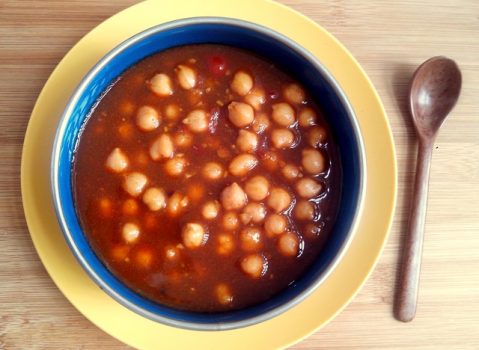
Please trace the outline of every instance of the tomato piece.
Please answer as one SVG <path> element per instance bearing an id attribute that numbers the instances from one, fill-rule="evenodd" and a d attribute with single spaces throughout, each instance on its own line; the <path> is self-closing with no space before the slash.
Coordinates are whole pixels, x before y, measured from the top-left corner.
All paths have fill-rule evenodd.
<path id="1" fill-rule="evenodd" d="M 217 76 L 220 76 L 225 74 L 226 70 L 226 63 L 225 59 L 221 56 L 216 55 L 209 58 L 208 63 L 210 72 Z"/>

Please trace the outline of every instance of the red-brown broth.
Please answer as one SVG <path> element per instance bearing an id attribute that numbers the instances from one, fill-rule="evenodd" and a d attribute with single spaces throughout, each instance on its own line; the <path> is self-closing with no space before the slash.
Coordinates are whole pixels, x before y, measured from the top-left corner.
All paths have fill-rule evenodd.
<path id="1" fill-rule="evenodd" d="M 299 237 L 299 250 L 297 256 L 285 256 L 278 251 L 278 238 L 266 235 L 262 224 L 256 225 L 262 229 L 262 247 L 258 251 L 267 261 L 266 273 L 258 278 L 252 278 L 242 271 L 240 261 L 250 253 L 241 248 L 240 229 L 231 231 L 235 248 L 227 255 L 218 255 L 218 234 L 227 232 L 222 226 L 223 207 L 217 219 L 207 220 L 202 217 L 201 209 L 206 200 L 213 199 L 220 201 L 220 194 L 224 188 L 236 181 L 243 189 L 245 180 L 259 174 L 267 178 L 270 183 L 286 189 L 295 201 L 299 198 L 294 186 L 296 181 L 287 180 L 280 172 L 287 162 L 301 166 L 301 150 L 307 146 L 306 134 L 310 128 L 299 127 L 297 121 L 291 128 L 295 135 L 294 148 L 275 151 L 280 158 L 274 170 L 263 159 L 273 148 L 270 143 L 271 130 L 278 126 L 271 118 L 272 104 L 285 101 L 284 88 L 295 81 L 273 63 L 244 50 L 220 45 L 193 45 L 175 48 L 150 56 L 124 72 L 93 110 L 81 134 L 73 166 L 73 186 L 76 208 L 82 227 L 93 249 L 112 273 L 134 290 L 155 302 L 186 310 L 212 312 L 239 309 L 267 300 L 300 277 L 321 251 L 335 221 L 340 191 L 340 165 L 334 142 L 320 110 L 308 95 L 304 103 L 292 104 L 297 116 L 302 109 L 309 106 L 316 112 L 318 124 L 327 129 L 327 139 L 319 147 L 327 162 L 327 170 L 317 176 L 309 176 L 323 183 L 322 193 L 311 200 L 315 203 L 315 219 L 302 221 L 295 218 L 291 208 L 285 212 L 292 232 Z M 230 84 L 237 70 L 242 70 L 254 77 L 254 86 L 263 88 L 267 98 L 261 109 L 269 118 L 271 126 L 259 138 L 259 146 L 255 154 L 260 163 L 244 177 L 229 175 L 217 180 L 205 180 L 201 174 L 202 167 L 209 161 L 219 162 L 226 170 L 231 159 L 239 153 L 235 144 L 239 129 L 228 120 L 228 104 L 232 101 L 244 101 L 243 97 L 231 91 Z M 183 149 L 176 147 L 176 153 L 183 153 L 188 162 L 185 172 L 179 177 L 168 176 L 163 169 L 165 161 L 153 161 L 149 155 L 150 144 L 162 133 L 175 134 L 189 131 L 182 121 L 190 110 L 200 107 L 209 113 L 210 123 L 208 131 L 193 134 L 193 144 Z M 124 214 L 124 202 L 132 197 L 122 187 L 125 175 L 132 171 L 141 172 L 149 178 L 148 185 L 163 188 L 169 199 L 176 191 L 190 198 L 187 208 L 178 216 L 172 217 L 165 208 L 154 213 L 143 203 L 141 195 L 136 198 L 137 214 Z M 202 223 L 208 234 L 208 240 L 200 247 L 193 250 L 183 246 L 181 231 L 183 226 L 188 222 Z M 153 106 L 162 116 L 161 126 L 153 131 L 141 131 L 136 125 L 136 115 L 139 108 L 145 105 Z M 162 98 L 151 91 L 149 82 L 155 73 L 165 73 L 172 79 L 174 94 Z M 127 155 L 129 162 L 127 170 L 118 174 L 106 169 L 105 162 L 109 155 L 117 146 Z M 175 70 L 179 64 L 186 64 L 197 72 L 197 83 L 193 90 L 185 90 L 179 86 Z M 125 223 L 135 223 L 140 229 L 140 235 L 134 243 L 126 243 L 122 237 L 122 229 Z M 177 120 L 169 120 L 165 114 L 165 106 L 173 102 L 183 109 Z M 218 284 L 225 284 L 232 298 L 226 303 L 218 302 Z M 175 246 L 180 255 L 175 259 L 167 259 L 165 250 Z M 319 229 L 313 234 L 306 229 L 312 222 Z M 217 155 L 231 154 L 225 160 Z M 274 212 L 265 204 L 269 214 Z M 202 91 L 201 96 L 191 91 Z"/>

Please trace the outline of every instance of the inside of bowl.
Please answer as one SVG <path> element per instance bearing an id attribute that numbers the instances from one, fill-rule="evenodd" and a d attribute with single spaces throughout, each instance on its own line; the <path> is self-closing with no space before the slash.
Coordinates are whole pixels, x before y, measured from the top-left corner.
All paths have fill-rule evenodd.
<path id="1" fill-rule="evenodd" d="M 58 177 L 56 181 L 64 223 L 67 226 L 74 250 L 89 274 L 108 292 L 128 307 L 150 318 L 181 327 L 189 327 L 184 323 L 201 324 L 216 324 L 218 329 L 225 329 L 235 322 L 235 327 L 250 324 L 253 318 L 268 318 L 282 311 L 283 306 L 310 288 L 325 273 L 344 246 L 348 238 L 360 198 L 361 176 L 359 141 L 345 100 L 323 67 L 305 57 L 305 53 L 299 48 L 292 48 L 290 43 L 279 37 L 273 38 L 271 32 L 266 29 L 253 28 L 247 25 L 215 22 L 207 23 L 172 24 L 153 28 L 130 39 L 121 45 L 104 58 L 89 74 L 73 97 L 66 114 L 58 159 Z M 333 231 L 322 252 L 313 265 L 302 277 L 290 285 L 287 289 L 265 302 L 246 309 L 223 313 L 209 314 L 186 312 L 159 305 L 134 292 L 113 276 L 92 251 L 82 231 L 75 212 L 71 181 L 71 167 L 79 134 L 94 104 L 123 71 L 149 55 L 176 46 L 200 43 L 214 43 L 234 46 L 252 51 L 274 62 L 302 83 L 322 109 L 338 146 L 342 166 L 341 197 L 337 219 Z"/>

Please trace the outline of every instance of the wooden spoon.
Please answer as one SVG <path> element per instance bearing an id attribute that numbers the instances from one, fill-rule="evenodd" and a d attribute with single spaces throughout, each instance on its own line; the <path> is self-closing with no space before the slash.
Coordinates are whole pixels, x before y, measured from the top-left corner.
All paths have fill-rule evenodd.
<path id="1" fill-rule="evenodd" d="M 399 283 L 399 289 L 396 296 L 395 315 L 398 320 L 408 322 L 415 318 L 420 270 L 426 212 L 430 166 L 434 142 L 439 129 L 449 113 L 457 102 L 460 92 L 462 80 L 460 70 L 454 61 L 445 57 L 438 56 L 425 61 L 414 73 L 411 83 L 409 97 L 410 109 L 414 125 L 419 139 L 417 167 L 414 192 L 413 196 L 409 221 L 409 228 L 404 248 L 401 273 Z"/>

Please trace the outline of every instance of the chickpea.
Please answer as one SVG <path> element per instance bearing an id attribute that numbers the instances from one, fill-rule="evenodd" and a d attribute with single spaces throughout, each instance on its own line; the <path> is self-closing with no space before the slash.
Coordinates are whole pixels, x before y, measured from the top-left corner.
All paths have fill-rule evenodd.
<path id="1" fill-rule="evenodd" d="M 122 231 L 122 236 L 125 242 L 128 243 L 133 243 L 138 239 L 140 234 L 140 230 L 138 226 L 135 224 L 131 223 L 127 223 L 123 226 Z"/>
<path id="2" fill-rule="evenodd" d="M 124 244 L 117 244 L 112 248 L 111 252 L 111 256 L 114 261 L 124 261 L 127 259 L 130 248 L 128 245 Z"/>
<path id="3" fill-rule="evenodd" d="M 234 158 L 230 163 L 228 168 L 230 173 L 235 176 L 244 176 L 258 164 L 258 160 L 255 156 L 248 154 L 240 154 Z"/>
<path id="4" fill-rule="evenodd" d="M 317 117 L 315 112 L 312 108 L 308 107 L 306 107 L 300 111 L 298 118 L 298 122 L 301 127 L 308 127 L 313 126 L 317 124 Z"/>
<path id="5" fill-rule="evenodd" d="M 195 223 L 187 223 L 182 230 L 182 237 L 183 243 L 186 248 L 193 249 L 198 248 L 206 242 L 207 236 L 205 230 L 201 224 Z"/>
<path id="6" fill-rule="evenodd" d="M 290 194 L 285 190 L 277 187 L 272 189 L 268 198 L 267 201 L 268 206 L 275 210 L 276 212 L 280 212 L 285 210 L 290 206 L 292 199 Z"/>
<path id="7" fill-rule="evenodd" d="M 232 101 L 228 106 L 228 117 L 232 124 L 239 128 L 245 127 L 253 122 L 255 117 L 253 108 L 248 104 L 240 102 L 236 102 Z"/>
<path id="8" fill-rule="evenodd" d="M 272 131 L 271 135 L 271 139 L 274 147 L 281 149 L 286 149 L 291 147 L 294 142 L 295 137 L 292 131 L 288 129 L 282 128 L 284 129 L 276 129 Z"/>
<path id="9" fill-rule="evenodd" d="M 134 216 L 137 215 L 139 208 L 138 204 L 135 199 L 129 198 L 123 203 L 122 207 L 122 211 L 124 215 Z"/>
<path id="10" fill-rule="evenodd" d="M 228 231 L 230 231 L 234 230 L 238 227 L 239 223 L 238 215 L 234 212 L 228 212 L 223 215 L 222 222 L 223 228 Z"/>
<path id="11" fill-rule="evenodd" d="M 118 128 L 118 132 L 121 138 L 128 141 L 132 140 L 132 139 L 134 135 L 134 128 L 131 124 L 127 122 L 124 122 L 120 124 Z"/>
<path id="12" fill-rule="evenodd" d="M 296 184 L 296 190 L 298 194 L 302 197 L 307 199 L 312 198 L 318 195 L 322 189 L 322 185 L 314 180 L 310 178 L 301 178 Z"/>
<path id="13" fill-rule="evenodd" d="M 98 204 L 99 210 L 100 215 L 104 218 L 109 218 L 113 216 L 114 212 L 113 204 L 111 200 L 106 197 L 104 197 L 99 200 Z"/>
<path id="14" fill-rule="evenodd" d="M 185 124 L 192 132 L 196 133 L 200 133 L 205 131 L 209 128 L 208 127 L 209 122 L 207 113 L 203 110 L 199 109 L 197 109 L 190 112 L 184 120 L 183 118 L 183 124 Z"/>
<path id="15" fill-rule="evenodd" d="M 261 134 L 270 127 L 270 121 L 268 117 L 265 113 L 260 113 L 255 117 L 253 122 L 252 125 L 252 130 L 257 134 Z"/>
<path id="16" fill-rule="evenodd" d="M 228 255 L 233 251 L 234 247 L 234 240 L 231 234 L 227 234 L 221 233 L 223 234 L 219 234 L 217 240 L 218 240 L 217 253 L 220 255 Z"/>
<path id="17" fill-rule="evenodd" d="M 110 170 L 114 172 L 119 173 L 125 170 L 128 166 L 129 162 L 127 157 L 120 148 L 116 147 L 110 154 L 107 158 L 106 163 L 106 167 Z"/>
<path id="18" fill-rule="evenodd" d="M 247 73 L 243 71 L 237 71 L 234 76 L 230 86 L 232 91 L 233 91 L 239 95 L 244 96 L 248 94 L 253 87 L 254 84 L 253 79 L 250 74 Z"/>
<path id="19" fill-rule="evenodd" d="M 178 147 L 186 148 L 191 146 L 193 141 L 193 138 L 191 134 L 187 132 L 181 131 L 174 135 L 174 144 Z"/>
<path id="20" fill-rule="evenodd" d="M 241 259 L 240 264 L 241 270 L 250 277 L 255 279 L 259 278 L 265 274 L 267 269 L 267 261 L 262 255 L 258 254 L 251 254 Z"/>
<path id="21" fill-rule="evenodd" d="M 272 107 L 272 119 L 278 124 L 284 127 L 288 127 L 292 125 L 295 121 L 295 113 L 293 108 L 287 103 L 282 103 L 274 104 Z"/>
<path id="22" fill-rule="evenodd" d="M 123 184 L 123 189 L 132 196 L 135 197 L 140 195 L 143 191 L 148 182 L 148 178 L 143 174 L 138 172 L 134 172 L 125 176 Z"/>
<path id="23" fill-rule="evenodd" d="M 269 184 L 268 180 L 264 177 L 258 175 L 248 180 L 245 185 L 245 190 L 249 198 L 253 200 L 260 201 L 264 199 L 268 196 L 269 192 Z"/>
<path id="24" fill-rule="evenodd" d="M 156 74 L 150 81 L 150 89 L 156 94 L 160 96 L 168 96 L 173 94 L 172 82 L 169 76 L 163 73 L 159 73 L 161 74 Z"/>
<path id="25" fill-rule="evenodd" d="M 326 129 L 322 126 L 316 126 L 312 128 L 311 128 L 307 136 L 307 141 L 309 145 L 316 148 L 321 145 L 325 143 L 327 137 L 327 133 Z"/>
<path id="26" fill-rule="evenodd" d="M 152 187 L 148 189 L 144 193 L 143 197 L 143 201 L 148 207 L 151 211 L 158 211 L 166 207 L 166 196 L 165 192 L 161 189 L 156 187 Z"/>
<path id="27" fill-rule="evenodd" d="M 223 207 L 227 210 L 234 210 L 243 208 L 247 203 L 248 198 L 246 194 L 240 186 L 235 182 L 224 189 L 221 194 L 221 200 Z"/>
<path id="28" fill-rule="evenodd" d="M 294 84 L 290 84 L 284 88 L 283 93 L 284 97 L 291 103 L 300 104 L 304 102 L 305 100 L 305 93 L 303 89 L 297 84 L 292 83 Z"/>
<path id="29" fill-rule="evenodd" d="M 181 175 L 184 171 L 187 165 L 187 162 L 185 158 L 181 156 L 175 156 L 167 161 L 165 164 L 165 170 L 168 175 L 173 176 L 177 176 Z"/>
<path id="30" fill-rule="evenodd" d="M 288 221 L 287 221 L 286 217 L 280 214 L 270 214 L 266 219 L 264 226 L 266 232 L 270 237 L 273 236 L 283 233 L 286 229 L 288 225 Z"/>
<path id="31" fill-rule="evenodd" d="M 262 235 L 261 231 L 262 230 L 257 227 L 247 227 L 242 230 L 240 234 L 241 248 L 246 251 L 256 251 L 260 249 L 262 245 Z"/>
<path id="32" fill-rule="evenodd" d="M 299 240 L 298 236 L 293 233 L 289 232 L 286 232 L 281 235 L 278 241 L 278 248 L 281 254 L 285 255 L 286 256 L 294 257 L 298 255 L 299 247 Z"/>
<path id="33" fill-rule="evenodd" d="M 294 213 L 295 217 L 299 220 L 313 220 L 315 211 L 314 204 L 306 200 L 301 200 L 299 201 L 298 201 L 294 209 Z"/>
<path id="34" fill-rule="evenodd" d="M 126 116 L 128 117 L 133 113 L 135 109 L 135 105 L 132 101 L 126 100 L 125 100 L 121 102 L 119 106 L 119 112 L 122 116 Z"/>
<path id="35" fill-rule="evenodd" d="M 276 171 L 279 165 L 280 159 L 279 155 L 274 151 L 267 151 L 262 155 L 262 159 L 264 167 L 271 172 L 272 172 Z"/>
<path id="36" fill-rule="evenodd" d="M 168 104 L 165 108 L 164 113 L 167 119 L 168 118 L 170 120 L 176 120 L 179 116 L 182 110 L 177 104 L 171 103 L 173 104 Z"/>
<path id="37" fill-rule="evenodd" d="M 135 261 L 138 266 L 144 269 L 146 269 L 150 268 L 152 264 L 154 259 L 152 250 L 148 248 L 144 247 L 136 251 Z"/>
<path id="38" fill-rule="evenodd" d="M 176 69 L 175 70 L 179 84 L 183 89 L 187 90 L 191 89 L 196 86 L 197 80 L 197 75 L 195 70 L 188 66 L 184 65 L 178 65 Z"/>
<path id="39" fill-rule="evenodd" d="M 150 156 L 153 160 L 157 161 L 162 159 L 169 158 L 173 157 L 174 151 L 174 147 L 172 139 L 170 135 L 166 134 L 161 134 L 151 145 L 149 151 Z"/>
<path id="40" fill-rule="evenodd" d="M 220 178 L 224 175 L 224 170 L 221 164 L 214 162 L 209 162 L 204 165 L 204 166 L 202 170 L 202 174 L 206 179 L 215 180 L 219 179 Z"/>
<path id="41" fill-rule="evenodd" d="M 282 174 L 286 179 L 291 180 L 298 178 L 301 174 L 299 168 L 296 166 L 292 164 L 287 164 L 281 169 Z"/>
<path id="42" fill-rule="evenodd" d="M 157 111 L 153 107 L 147 106 L 142 106 L 138 111 L 136 117 L 136 121 L 137 125 L 141 130 L 146 131 L 151 131 L 159 127 L 160 123 L 160 117 Z"/>
<path id="43" fill-rule="evenodd" d="M 260 110 L 262 105 L 266 102 L 265 94 L 264 90 L 259 88 L 255 87 L 244 97 L 245 101 L 250 105 L 257 111 L 259 111 Z"/>
<path id="44" fill-rule="evenodd" d="M 250 215 L 246 213 L 242 212 L 239 216 L 240 220 L 244 225 L 248 225 L 251 221 L 252 220 L 251 215 Z"/>
<path id="45" fill-rule="evenodd" d="M 249 203 L 243 210 L 241 217 L 243 223 L 246 224 L 250 223 L 251 221 L 255 223 L 261 223 L 264 219 L 266 215 L 266 209 L 264 205 L 260 203 Z"/>
<path id="46" fill-rule="evenodd" d="M 228 305 L 232 303 L 234 299 L 234 298 L 229 286 L 223 283 L 219 284 L 215 287 L 215 292 L 218 302 L 223 305 Z"/>
<path id="47" fill-rule="evenodd" d="M 167 205 L 167 210 L 171 216 L 177 216 L 182 210 L 183 209 L 187 207 L 189 203 L 189 198 L 178 192 L 175 192 L 169 199 Z"/>
<path id="48" fill-rule="evenodd" d="M 204 218 L 209 220 L 214 219 L 216 218 L 219 212 L 220 208 L 220 203 L 217 201 L 208 201 L 203 205 L 202 210 L 202 214 Z"/>
<path id="49" fill-rule="evenodd" d="M 188 186 L 187 191 L 187 195 L 189 199 L 193 202 L 199 202 L 203 197 L 205 193 L 205 189 L 203 185 L 198 183 L 190 183 Z"/>
<path id="50" fill-rule="evenodd" d="M 305 171 L 311 174 L 316 175 L 325 171 L 326 167 L 326 161 L 324 155 L 320 151 L 311 148 L 307 148 L 302 151 L 302 165 Z"/>
<path id="51" fill-rule="evenodd" d="M 245 130 L 239 130 L 239 134 L 237 139 L 236 141 L 236 145 L 240 151 L 249 153 L 253 153 L 257 148 L 258 144 L 258 137 L 255 133 Z"/>

